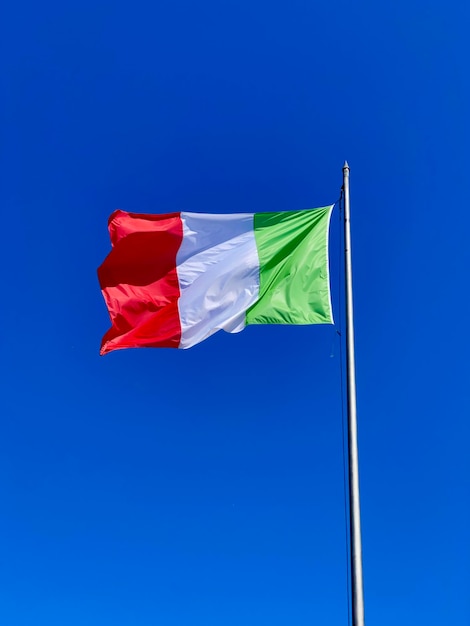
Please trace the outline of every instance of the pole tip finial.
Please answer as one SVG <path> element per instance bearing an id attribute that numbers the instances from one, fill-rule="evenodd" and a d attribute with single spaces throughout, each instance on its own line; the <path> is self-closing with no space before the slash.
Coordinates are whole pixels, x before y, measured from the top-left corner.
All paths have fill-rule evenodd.
<path id="1" fill-rule="evenodd" d="M 343 169 L 349 169 L 349 166 L 347 160 L 345 160 L 343 167 Z"/>

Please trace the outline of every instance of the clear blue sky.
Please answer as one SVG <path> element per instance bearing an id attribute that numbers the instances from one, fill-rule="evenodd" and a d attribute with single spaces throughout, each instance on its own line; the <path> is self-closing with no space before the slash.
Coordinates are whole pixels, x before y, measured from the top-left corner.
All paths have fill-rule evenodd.
<path id="1" fill-rule="evenodd" d="M 343 473 L 338 344 L 334 327 L 250 327 L 238 336 L 220 333 L 190 351 L 128 350 L 98 357 L 99 343 L 109 323 L 95 271 L 110 249 L 105 221 L 112 210 L 226 212 L 291 210 L 328 204 L 338 199 L 344 158 L 351 164 L 359 427 L 366 617 L 369 626 L 469 625 L 470 489 L 469 263 L 468 163 L 470 91 L 468 72 L 468 2 L 253 2 L 241 1 L 18 2 L 4 8 L 1 29 L 2 85 L 1 111 L 2 301 L 2 381 L 0 435 L 0 623 L 5 626 L 299 626 L 347 623 Z M 336 212 L 331 236 L 333 285 L 337 304 L 339 238 Z"/>

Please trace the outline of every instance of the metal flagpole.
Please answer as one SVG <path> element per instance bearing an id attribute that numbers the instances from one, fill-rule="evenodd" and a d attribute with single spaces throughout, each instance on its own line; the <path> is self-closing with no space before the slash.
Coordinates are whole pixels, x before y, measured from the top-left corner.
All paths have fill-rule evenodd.
<path id="1" fill-rule="evenodd" d="M 362 563 L 361 531 L 360 520 L 360 506 L 358 462 L 357 427 L 356 398 L 353 311 L 352 280 L 350 217 L 349 166 L 346 161 L 343 168 L 344 217 L 345 267 L 346 315 L 346 335 L 348 428 L 349 495 L 350 535 L 351 596 L 352 606 L 352 626 L 364 626 L 364 609 Z"/>

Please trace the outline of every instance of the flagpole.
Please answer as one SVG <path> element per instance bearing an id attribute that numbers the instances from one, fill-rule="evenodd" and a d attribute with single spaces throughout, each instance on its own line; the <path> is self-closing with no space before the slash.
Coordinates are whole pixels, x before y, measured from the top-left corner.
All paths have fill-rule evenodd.
<path id="1" fill-rule="evenodd" d="M 357 429 L 355 366 L 353 310 L 350 217 L 349 166 L 346 161 L 343 168 L 344 217 L 345 267 L 346 319 L 347 398 L 348 416 L 348 438 L 349 492 L 350 540 L 351 592 L 352 614 L 352 626 L 364 626 L 364 610 L 360 511 Z"/>

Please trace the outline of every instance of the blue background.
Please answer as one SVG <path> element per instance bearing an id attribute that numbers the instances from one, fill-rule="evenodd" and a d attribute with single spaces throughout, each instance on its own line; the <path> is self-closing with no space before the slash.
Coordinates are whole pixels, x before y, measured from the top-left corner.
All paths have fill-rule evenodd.
<path id="1" fill-rule="evenodd" d="M 330 204 L 338 199 L 344 158 L 350 162 L 366 620 L 380 626 L 470 623 L 469 407 L 468 154 L 470 89 L 468 75 L 468 2 L 238 2 L 18 2 L 4 8 L 1 30 L 2 84 L 1 114 L 2 298 L 2 385 L 0 447 L 0 622 L 6 626 L 295 625 L 348 623 L 339 341 L 334 327 L 250 327 L 237 336 L 220 333 L 189 351 L 129 350 L 98 357 L 99 342 L 109 323 L 95 271 L 110 249 L 105 220 L 116 207 L 143 212 L 197 211 L 202 212 L 280 211 Z M 331 237 L 331 263 L 335 313 L 339 320 L 339 213 L 335 211 Z"/>

